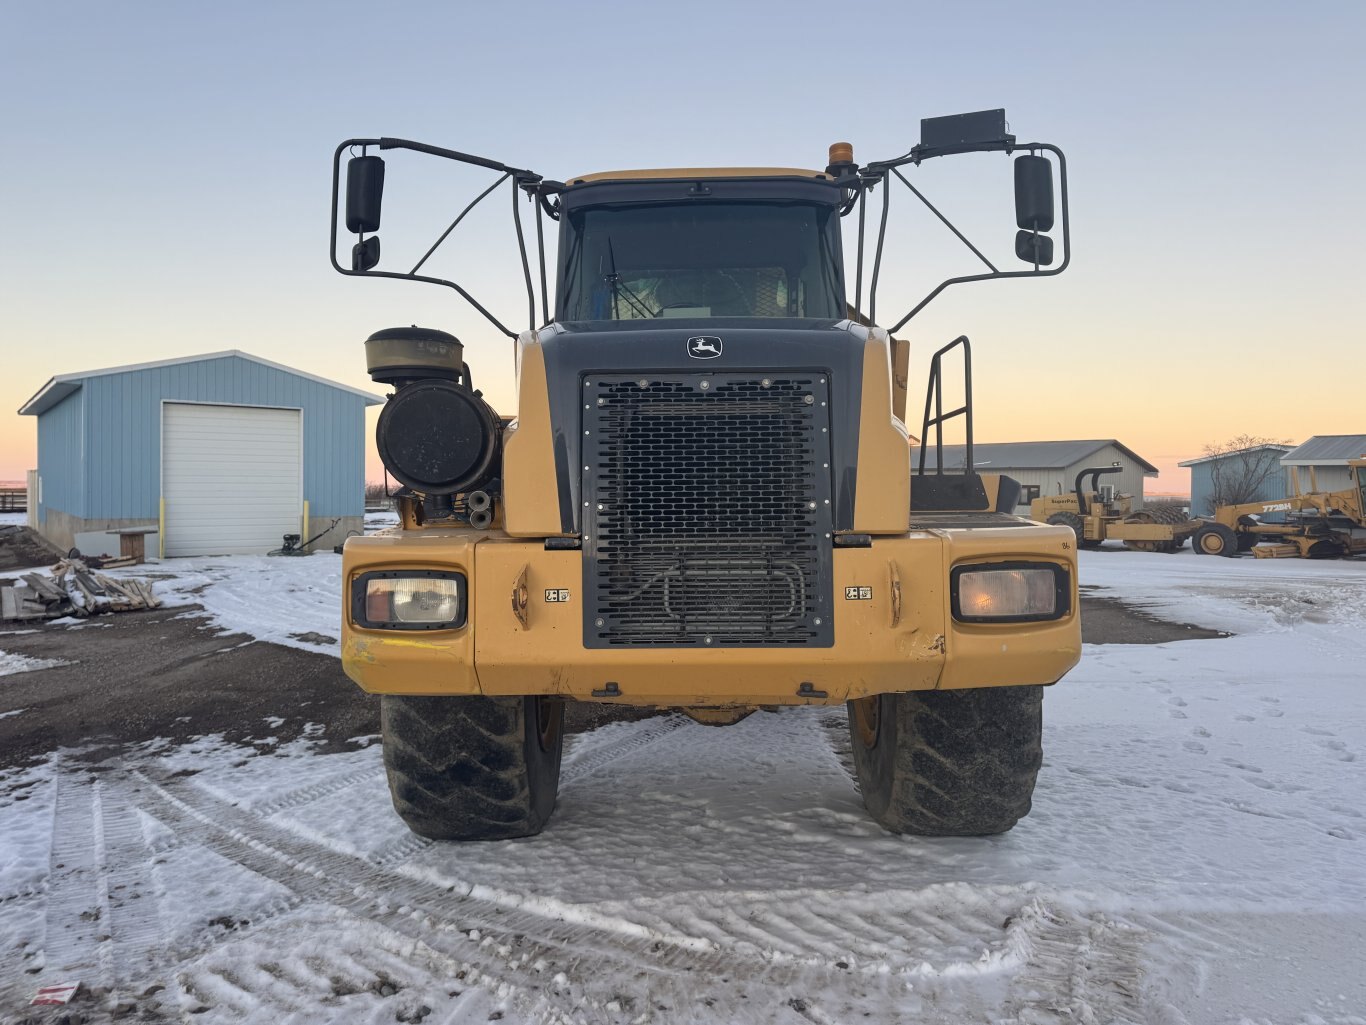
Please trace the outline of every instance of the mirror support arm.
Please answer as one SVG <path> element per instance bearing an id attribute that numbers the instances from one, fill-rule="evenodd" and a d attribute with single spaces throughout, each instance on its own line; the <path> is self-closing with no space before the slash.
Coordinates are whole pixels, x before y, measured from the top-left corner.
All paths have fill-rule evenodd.
<path id="1" fill-rule="evenodd" d="M 855 321 L 859 319 L 861 312 L 863 269 L 865 237 L 865 208 L 867 189 L 861 187 L 857 196 L 858 210 L 858 236 L 856 266 L 856 290 L 854 307 L 855 311 Z"/>
<path id="2" fill-rule="evenodd" d="M 884 184 L 878 238 L 870 282 L 869 307 L 869 323 L 876 324 L 876 300 L 889 210 L 890 198 L 890 191 L 889 183 L 884 180 Z"/>
<path id="3" fill-rule="evenodd" d="M 391 138 L 354 138 L 343 141 L 334 152 L 329 260 L 336 271 L 344 275 L 414 281 L 439 285 L 453 289 L 479 313 L 503 334 L 516 339 L 517 333 L 506 326 L 459 284 L 448 280 L 422 275 L 416 272 L 472 208 L 509 178 L 513 179 L 512 190 L 518 242 L 527 287 L 532 327 L 536 327 L 534 293 L 519 212 L 516 206 L 517 188 L 537 187 L 543 182 L 542 176 L 525 169 L 515 168 L 490 159 L 407 140 Z M 343 153 L 356 146 L 363 147 L 375 146 L 381 149 L 407 149 L 478 166 L 501 172 L 501 177 L 465 208 L 409 273 L 378 271 L 360 271 L 342 266 L 337 259 L 338 216 L 341 172 L 340 165 Z M 544 258 L 542 250 L 542 290 L 545 295 Z"/>
<path id="4" fill-rule="evenodd" d="M 1058 147 L 1047 143 L 1032 143 L 1020 144 L 1012 142 L 1008 143 L 993 142 L 952 149 L 943 152 L 933 151 L 917 153 L 916 149 L 898 160 L 869 164 L 865 171 L 878 174 L 885 169 L 891 170 L 909 163 L 918 164 L 921 159 L 950 153 L 980 151 L 1046 150 L 1057 156 L 1059 163 L 1059 175 L 1063 254 L 1062 260 L 1057 267 L 1047 270 L 1039 269 L 1024 271 L 1000 271 L 993 268 L 991 272 L 950 278 L 942 282 L 927 295 L 908 313 L 888 329 L 889 333 L 895 333 L 949 286 L 962 283 L 996 279 L 1053 276 L 1062 273 L 1070 264 L 1070 231 L 1066 157 Z M 898 172 L 898 176 L 949 228 L 954 227 Z M 988 266 L 993 266 L 954 228 L 955 232 Z"/>
<path id="5" fill-rule="evenodd" d="M 892 172 L 943 224 L 993 272 L 999 272 L 997 267 L 954 225 L 916 187 L 897 168 L 891 168 Z"/>
<path id="6" fill-rule="evenodd" d="M 543 226 L 543 202 L 538 195 L 533 194 L 532 199 L 536 209 L 536 222 L 537 246 L 540 274 L 542 310 L 545 322 L 549 322 L 552 318 L 549 312 L 545 244 Z M 532 328 L 536 326 L 533 321 Z"/>
<path id="7" fill-rule="evenodd" d="M 535 294 L 533 286 L 520 213 L 518 204 L 520 197 L 518 187 L 511 188 L 512 213 L 524 277 L 528 304 L 528 326 L 534 330 L 537 324 Z"/>
<path id="8" fill-rule="evenodd" d="M 509 175 L 505 172 L 502 176 L 470 202 L 444 231 L 408 273 L 415 276 L 435 250 L 439 247 L 470 211 L 507 179 Z"/>

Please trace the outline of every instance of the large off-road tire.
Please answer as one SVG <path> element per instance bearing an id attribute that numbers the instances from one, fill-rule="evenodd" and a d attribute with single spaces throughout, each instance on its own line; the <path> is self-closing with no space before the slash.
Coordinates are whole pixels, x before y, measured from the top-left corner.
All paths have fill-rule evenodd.
<path id="1" fill-rule="evenodd" d="M 1085 536 L 1085 523 L 1079 514 L 1067 510 L 1050 515 L 1046 522 L 1053 525 L 1060 525 L 1070 527 L 1074 532 L 1078 549 L 1085 547 L 1090 548 L 1098 547 L 1102 542 L 1095 540 L 1088 540 Z"/>
<path id="2" fill-rule="evenodd" d="M 531 697 L 416 697 L 384 696 L 380 704 L 384 760 L 394 808 L 414 833 L 437 840 L 498 840 L 532 835 L 542 831 L 554 808 L 558 789 L 563 737 L 563 703 L 554 699 Z"/>
<path id="3" fill-rule="evenodd" d="M 880 825 L 893 832 L 938 836 L 990 835 L 1009 831 L 1029 811 L 1038 770 L 1041 764 L 1042 686 L 1025 686 L 885 694 L 848 702 L 853 757 L 864 805 Z"/>
<path id="4" fill-rule="evenodd" d="M 1231 528 L 1221 523 L 1206 523 L 1195 532 L 1192 539 L 1192 547 L 1197 554 L 1236 557 L 1239 553 L 1238 534 Z"/>

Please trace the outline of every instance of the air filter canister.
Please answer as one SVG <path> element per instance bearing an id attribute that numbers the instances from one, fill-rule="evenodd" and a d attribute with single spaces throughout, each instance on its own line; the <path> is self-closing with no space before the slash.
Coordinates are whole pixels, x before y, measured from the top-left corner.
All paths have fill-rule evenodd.
<path id="1" fill-rule="evenodd" d="M 502 427 L 496 413 L 478 394 L 448 380 L 427 379 L 410 382 L 390 397 L 380 415 L 376 431 L 377 448 L 383 463 L 398 481 L 419 492 L 436 495 L 470 491 L 488 482 L 496 474 Z"/>

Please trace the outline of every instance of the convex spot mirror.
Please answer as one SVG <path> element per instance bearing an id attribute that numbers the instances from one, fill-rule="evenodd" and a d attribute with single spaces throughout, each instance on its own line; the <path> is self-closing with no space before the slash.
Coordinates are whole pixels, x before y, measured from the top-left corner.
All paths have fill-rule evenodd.
<path id="1" fill-rule="evenodd" d="M 368 271 L 378 264 L 381 250 L 379 237 L 376 235 L 355 244 L 352 248 L 352 270 L 360 272 Z"/>
<path id="2" fill-rule="evenodd" d="M 1053 241 L 1050 237 L 1025 230 L 1021 230 L 1017 232 L 1015 243 L 1015 252 L 1017 257 L 1024 262 L 1041 266 L 1048 266 L 1052 264 L 1054 248 Z"/>
<path id="3" fill-rule="evenodd" d="M 380 224 L 385 165 L 383 159 L 377 156 L 367 155 L 349 159 L 347 169 L 346 210 L 346 226 L 348 231 L 355 234 L 372 233 L 378 231 Z M 1019 178 L 1017 173 L 1017 195 Z"/>

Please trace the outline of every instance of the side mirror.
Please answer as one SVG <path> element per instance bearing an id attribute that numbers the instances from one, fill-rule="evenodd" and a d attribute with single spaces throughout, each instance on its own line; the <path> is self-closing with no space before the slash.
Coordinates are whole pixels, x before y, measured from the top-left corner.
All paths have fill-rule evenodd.
<path id="1" fill-rule="evenodd" d="M 380 224 L 385 165 L 381 157 L 368 155 L 349 159 L 347 168 L 346 229 L 353 234 L 372 233 L 378 230 Z"/>
<path id="2" fill-rule="evenodd" d="M 1053 186 L 1051 162 L 1045 157 L 1037 155 L 1021 155 L 1014 160 L 1014 178 L 1017 227 L 1031 231 L 1046 232 L 1052 229 L 1054 221 Z"/>
<path id="3" fill-rule="evenodd" d="M 352 249 L 352 270 L 359 272 L 368 271 L 378 264 L 381 250 L 379 236 L 373 236 L 355 244 Z"/>
<path id="4" fill-rule="evenodd" d="M 1053 241 L 1050 237 L 1025 230 L 1021 230 L 1017 232 L 1015 243 L 1015 252 L 1017 257 L 1026 263 L 1047 266 L 1052 264 L 1054 248 Z"/>

